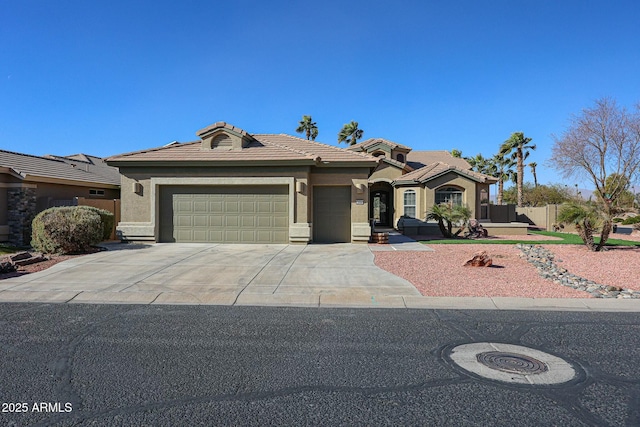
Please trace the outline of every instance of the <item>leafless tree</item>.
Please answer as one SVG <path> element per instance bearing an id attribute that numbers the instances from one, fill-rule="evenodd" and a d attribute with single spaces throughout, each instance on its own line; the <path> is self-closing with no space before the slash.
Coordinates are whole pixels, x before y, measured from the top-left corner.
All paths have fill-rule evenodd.
<path id="1" fill-rule="evenodd" d="M 630 183 L 635 183 L 640 172 L 640 103 L 630 113 L 626 108 L 618 106 L 615 100 L 608 98 L 597 99 L 593 107 L 585 109 L 579 114 L 572 116 L 568 128 L 559 136 L 553 136 L 554 142 L 550 164 L 566 178 L 573 176 L 585 176 L 594 184 L 597 201 L 602 218 L 601 240 L 594 250 L 600 251 L 607 240 L 612 227 L 612 219 L 616 212 L 616 201 L 627 188 Z"/>

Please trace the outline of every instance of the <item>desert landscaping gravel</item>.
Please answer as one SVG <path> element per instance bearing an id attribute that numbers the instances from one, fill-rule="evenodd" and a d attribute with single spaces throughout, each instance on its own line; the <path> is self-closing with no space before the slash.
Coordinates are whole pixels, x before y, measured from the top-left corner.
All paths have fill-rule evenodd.
<path id="1" fill-rule="evenodd" d="M 577 245 L 541 245 L 554 253 L 556 260 L 562 260 L 558 264 L 572 273 L 583 278 L 606 285 L 635 290 L 640 290 L 640 247 L 616 247 L 600 252 L 589 251 L 585 246 Z"/>
<path id="2" fill-rule="evenodd" d="M 434 252 L 375 252 L 375 265 L 409 281 L 425 296 L 506 297 L 549 298 L 591 298 L 590 294 L 560 285 L 540 277 L 535 267 L 527 262 L 521 255 L 521 251 L 513 245 L 467 244 L 447 245 L 432 245 Z M 475 253 L 485 251 L 493 260 L 493 267 L 462 267 Z"/>
<path id="3" fill-rule="evenodd" d="M 409 281 L 425 296 L 454 296 L 549 298 L 593 298 L 590 293 L 557 283 L 541 277 L 536 267 L 527 261 L 521 250 L 514 245 L 476 244 L 432 244 L 425 243 L 435 252 L 375 252 L 375 265 Z M 539 245 L 553 253 L 558 266 L 577 276 L 607 286 L 612 286 L 634 291 L 640 291 L 640 247 L 615 247 L 595 254 L 582 245 L 563 245 Z M 462 267 L 475 253 L 485 251 L 493 260 L 493 267 Z M 555 237 L 531 234 L 526 236 L 493 236 L 496 240 L 515 239 L 535 245 L 537 240 L 557 240 Z M 634 231 L 631 235 L 611 234 L 611 238 L 640 241 L 640 232 Z M 418 240 L 439 239 L 435 236 L 420 236 Z"/>

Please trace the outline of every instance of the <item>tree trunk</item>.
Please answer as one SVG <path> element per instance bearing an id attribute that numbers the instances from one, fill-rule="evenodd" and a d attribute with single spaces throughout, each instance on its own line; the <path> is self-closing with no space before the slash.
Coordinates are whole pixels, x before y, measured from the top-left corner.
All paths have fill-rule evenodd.
<path id="1" fill-rule="evenodd" d="M 517 156 L 517 206 L 522 208 L 523 204 L 523 175 L 524 171 L 523 156 L 522 152 L 519 148 Z"/>
<path id="2" fill-rule="evenodd" d="M 578 223 L 576 225 L 576 229 L 581 238 L 587 247 L 591 251 L 596 251 L 596 246 L 594 242 L 593 235 L 593 230 L 590 223 L 588 219 L 585 219 L 582 225 Z"/>
<path id="3" fill-rule="evenodd" d="M 502 178 L 500 178 L 500 180 L 498 182 L 498 188 L 497 203 L 498 205 L 502 205 L 503 201 L 503 191 L 504 183 Z"/>
<path id="4" fill-rule="evenodd" d="M 447 238 L 451 237 L 447 234 L 447 230 L 445 226 L 442 218 L 439 218 L 438 221 L 438 226 L 440 230 L 443 237 Z"/>
<path id="5" fill-rule="evenodd" d="M 600 241 L 597 246 L 596 245 L 595 251 L 601 251 L 603 248 L 606 242 L 607 241 L 612 228 L 612 222 L 608 217 L 604 222 L 602 228 L 602 230 L 600 236 Z"/>

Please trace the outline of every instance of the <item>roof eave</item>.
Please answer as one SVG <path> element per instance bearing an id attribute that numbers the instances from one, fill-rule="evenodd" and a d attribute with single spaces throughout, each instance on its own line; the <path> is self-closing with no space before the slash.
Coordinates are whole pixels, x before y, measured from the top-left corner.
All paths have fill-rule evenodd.
<path id="1" fill-rule="evenodd" d="M 166 167 L 185 166 L 189 167 L 204 166 L 267 166 L 290 165 L 294 166 L 303 165 L 317 165 L 316 159 L 308 159 L 294 159 L 264 160 L 174 160 L 110 160 L 107 162 L 110 166 L 121 167 L 143 166 L 148 167 Z"/>
<path id="2" fill-rule="evenodd" d="M 110 183 L 101 182 L 86 180 L 77 180 L 44 176 L 42 176 L 31 174 L 25 174 L 24 181 L 35 182 L 56 184 L 69 185 L 73 185 L 87 187 L 99 187 L 104 188 L 119 189 L 121 185 Z"/>

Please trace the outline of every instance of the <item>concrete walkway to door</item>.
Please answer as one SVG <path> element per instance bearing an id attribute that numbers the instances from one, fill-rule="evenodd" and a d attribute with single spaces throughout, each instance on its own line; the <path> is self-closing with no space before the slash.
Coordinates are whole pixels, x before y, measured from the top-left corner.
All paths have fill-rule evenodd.
<path id="1" fill-rule="evenodd" d="M 128 245 L 119 243 L 107 245 L 110 250 L 68 260 L 43 271 L 0 281 L 0 302 L 22 301 L 86 303 L 132 303 L 321 306 L 366 306 L 405 307 L 404 297 L 420 297 L 420 293 L 409 282 L 375 266 L 373 255 L 367 244 L 285 245 L 201 244 L 175 244 Z"/>

